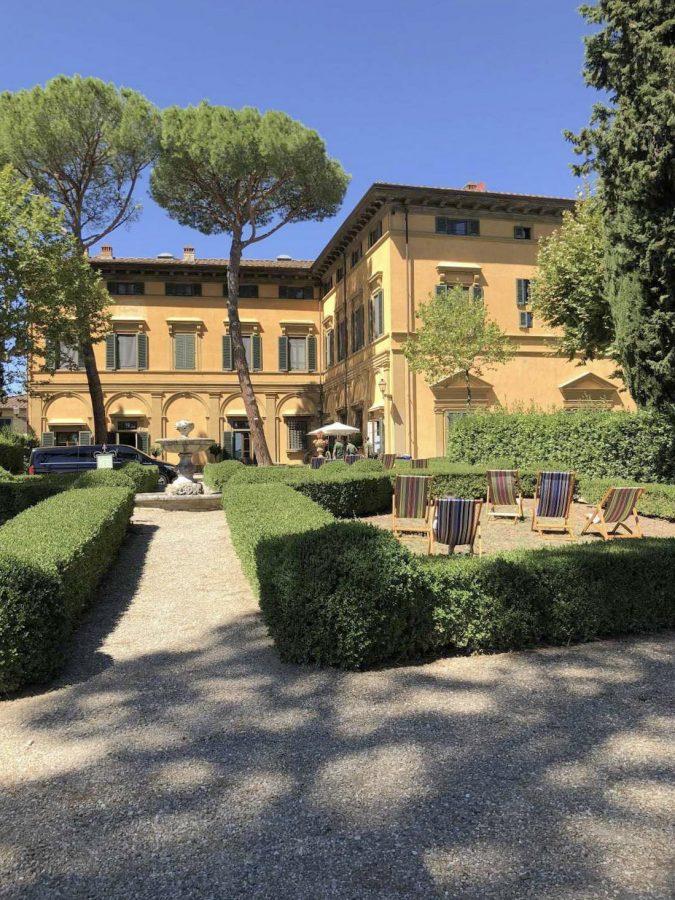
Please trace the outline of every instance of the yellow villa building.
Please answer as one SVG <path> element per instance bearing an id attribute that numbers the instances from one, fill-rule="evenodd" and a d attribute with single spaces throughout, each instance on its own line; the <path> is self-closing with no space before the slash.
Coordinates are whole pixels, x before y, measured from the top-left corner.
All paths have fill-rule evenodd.
<path id="1" fill-rule="evenodd" d="M 471 385 L 473 406 L 531 405 L 572 409 L 590 403 L 633 408 L 629 396 L 612 377 L 613 363 L 602 359 L 582 367 L 557 355 L 558 335 L 531 314 L 528 288 L 536 272 L 537 242 L 560 224 L 562 212 L 574 204 L 568 199 L 488 192 L 481 183 L 460 190 L 374 183 L 315 260 L 243 260 L 240 311 L 252 380 L 272 457 L 279 462 L 302 462 L 309 447 L 306 432 L 334 418 L 356 425 L 375 450 L 422 457 L 444 455 L 449 419 L 466 409 L 466 389 L 460 378 L 431 385 L 410 370 L 401 348 L 415 326 L 415 309 L 435 291 L 457 283 L 481 292 L 490 315 L 510 335 L 517 352 L 509 363 L 487 371 Z M 193 420 L 197 436 L 211 437 L 231 456 L 251 460 L 247 419 L 232 362 L 226 307 L 226 259 L 200 259 L 189 246 L 179 259 L 165 253 L 153 258 L 115 258 L 109 245 L 90 261 L 101 273 L 114 300 L 111 333 L 96 348 L 112 442 L 129 443 L 148 451 L 157 437 L 172 436 L 177 419 Z M 89 442 L 93 422 L 86 380 L 75 351 L 60 347 L 60 367 L 52 377 L 35 368 L 30 378 L 29 423 L 45 444 Z"/>

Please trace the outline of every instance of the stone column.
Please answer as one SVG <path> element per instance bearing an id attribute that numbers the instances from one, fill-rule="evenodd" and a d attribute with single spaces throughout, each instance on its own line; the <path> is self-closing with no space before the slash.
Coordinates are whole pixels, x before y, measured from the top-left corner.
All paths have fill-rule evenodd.
<path id="1" fill-rule="evenodd" d="M 274 393 L 265 393 L 265 411 L 264 432 L 270 454 L 273 461 L 278 463 L 280 461 L 277 437 L 276 418 L 276 410 L 278 394 Z"/>

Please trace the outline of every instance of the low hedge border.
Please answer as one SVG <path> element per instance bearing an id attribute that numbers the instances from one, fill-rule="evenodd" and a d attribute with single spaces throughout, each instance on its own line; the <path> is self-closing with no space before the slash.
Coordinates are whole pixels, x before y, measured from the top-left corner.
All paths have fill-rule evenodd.
<path id="1" fill-rule="evenodd" d="M 8 478 L 0 477 L 0 524 L 10 519 L 40 502 L 71 487 L 78 476 L 74 474 L 56 475 L 17 476 Z"/>
<path id="2" fill-rule="evenodd" d="M 638 512 L 643 515 L 675 521 L 675 485 L 657 484 L 639 484 L 618 478 L 610 479 L 595 479 L 583 476 L 579 480 L 578 490 L 582 498 L 590 503 L 597 503 L 609 488 L 626 484 L 643 487 L 644 492 L 638 501 Z"/>
<path id="3" fill-rule="evenodd" d="M 390 533 L 364 523 L 330 521 L 321 508 L 285 484 L 231 487 L 223 496 L 224 509 L 246 573 L 258 592 L 263 616 L 283 660 L 357 670 L 453 650 L 480 652 L 519 649 L 543 643 L 562 644 L 610 635 L 649 631 L 675 624 L 675 600 L 672 589 L 675 572 L 675 539 L 647 540 L 606 545 L 582 545 L 522 551 L 480 559 L 439 557 L 428 559 L 413 556 Z"/>
<path id="4" fill-rule="evenodd" d="M 237 460 L 225 460 L 217 463 L 207 463 L 204 468 L 203 473 L 203 480 L 205 485 L 215 491 L 221 491 L 225 485 L 236 472 L 242 468 L 242 463 Z"/>
<path id="5" fill-rule="evenodd" d="M 13 474 L 21 474 L 24 470 L 24 448 L 20 441 L 8 438 L 0 434 L 0 467 Z"/>
<path id="6" fill-rule="evenodd" d="M 102 486 L 115 487 L 125 487 L 131 483 L 135 493 L 141 493 L 157 491 L 159 483 L 159 472 L 156 466 L 146 465 L 136 462 L 130 462 L 118 469 L 92 469 L 81 474 L 73 484 L 74 488 L 79 489 Z"/>
<path id="7" fill-rule="evenodd" d="M 60 493 L 19 514 L 0 529 L 0 692 L 11 692 L 27 684 L 47 682 L 64 662 L 67 641 L 82 610 L 91 598 L 98 582 L 113 560 L 124 537 L 133 508 L 133 490 L 128 486 L 120 488 L 94 488 Z"/>

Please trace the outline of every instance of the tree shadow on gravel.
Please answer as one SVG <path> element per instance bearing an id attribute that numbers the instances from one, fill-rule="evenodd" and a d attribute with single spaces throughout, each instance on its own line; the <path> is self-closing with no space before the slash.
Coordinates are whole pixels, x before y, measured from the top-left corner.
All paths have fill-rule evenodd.
<path id="1" fill-rule="evenodd" d="M 209 633 L 199 649 L 142 655 L 94 678 L 71 677 L 66 689 L 27 710 L 25 721 L 36 741 L 21 757 L 21 770 L 1 797 L 0 896 L 9 897 L 403 898 L 408 897 L 667 897 L 668 809 L 659 785 L 667 776 L 667 709 L 673 668 L 668 635 L 488 657 L 458 658 L 422 666 L 363 673 L 308 669 L 280 663 L 256 614 Z M 32 777 L 29 754 L 45 754 L 41 777 Z"/>

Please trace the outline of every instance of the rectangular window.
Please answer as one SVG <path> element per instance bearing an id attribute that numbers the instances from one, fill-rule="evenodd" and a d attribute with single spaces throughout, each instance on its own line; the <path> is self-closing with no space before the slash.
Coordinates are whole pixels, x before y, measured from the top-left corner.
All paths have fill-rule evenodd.
<path id="1" fill-rule="evenodd" d="M 337 331 L 337 358 L 339 362 L 345 359 L 347 354 L 347 322 L 344 318 L 339 321 Z"/>
<path id="2" fill-rule="evenodd" d="M 530 226 L 516 225 L 514 228 L 514 239 L 519 240 L 531 240 L 532 230 Z"/>
<path id="3" fill-rule="evenodd" d="M 533 324 L 533 314 L 528 311 L 521 311 L 519 314 L 519 327 L 528 329 L 531 328 Z"/>
<path id="4" fill-rule="evenodd" d="M 371 339 L 377 338 L 383 334 L 384 330 L 383 290 L 378 290 L 371 297 L 370 325 L 371 333 Z"/>
<path id="5" fill-rule="evenodd" d="M 356 352 L 364 346 L 364 308 L 362 304 L 352 312 L 352 352 Z"/>
<path id="6" fill-rule="evenodd" d="M 174 335 L 174 366 L 176 370 L 196 370 L 196 336 L 194 332 L 179 332 Z"/>
<path id="7" fill-rule="evenodd" d="M 516 296 L 517 306 L 521 308 L 526 307 L 530 301 L 530 279 L 524 279 L 520 278 L 516 280 Z"/>
<path id="8" fill-rule="evenodd" d="M 479 236 L 480 232 L 480 225 L 479 220 L 471 219 L 458 219 L 441 216 L 436 216 L 436 232 L 457 236 Z"/>
<path id="9" fill-rule="evenodd" d="M 117 369 L 138 369 L 138 355 L 137 351 L 138 345 L 137 338 L 137 334 L 116 333 Z"/>
<path id="10" fill-rule="evenodd" d="M 259 295 L 259 285 L 257 284 L 246 283 L 246 284 L 239 284 L 239 299 L 258 299 Z M 224 286 L 224 295 L 228 296 L 227 282 Z"/>
<path id="11" fill-rule="evenodd" d="M 333 285 L 333 276 L 331 275 L 328 279 L 322 282 L 321 291 L 322 289 L 322 297 L 326 295 L 332 289 Z"/>
<path id="12" fill-rule="evenodd" d="M 58 368 L 71 371 L 76 370 L 80 368 L 80 354 L 78 349 L 68 345 L 65 341 L 60 341 L 58 347 Z"/>
<path id="13" fill-rule="evenodd" d="M 363 253 L 362 248 L 362 244 L 361 243 L 351 252 L 350 259 L 350 267 L 352 268 L 356 266 L 362 257 Z"/>
<path id="14" fill-rule="evenodd" d="M 131 282 L 109 281 L 107 284 L 107 288 L 110 293 L 116 295 L 140 295 L 144 294 L 144 282 Z"/>
<path id="15" fill-rule="evenodd" d="M 334 333 L 332 328 L 326 331 L 324 338 L 324 352 L 326 369 L 332 367 L 334 363 L 333 355 L 334 341 Z"/>
<path id="16" fill-rule="evenodd" d="M 310 286 L 305 286 L 279 285 L 278 292 L 279 299 L 296 299 L 300 300 L 309 299 L 313 299 L 313 288 Z"/>
<path id="17" fill-rule="evenodd" d="M 338 283 L 343 280 L 344 276 L 344 268 L 339 266 L 336 270 L 336 283 Z"/>
<path id="18" fill-rule="evenodd" d="M 183 296 L 187 297 L 194 296 L 202 296 L 202 287 L 201 283 L 178 283 L 172 282 L 165 284 L 165 292 L 167 296 Z"/>
<path id="19" fill-rule="evenodd" d="M 10 428 L 12 423 L 12 419 L 10 418 L 0 418 L 0 430 L 6 429 Z"/>
<path id="20" fill-rule="evenodd" d="M 383 233 L 383 227 L 381 219 L 380 222 L 369 232 L 368 243 L 369 248 L 373 246 L 381 237 Z"/>
<path id="21" fill-rule="evenodd" d="M 54 432 L 54 445 L 63 447 L 68 446 L 77 446 L 79 442 L 79 431 L 68 431 L 60 430 Z"/>
<path id="22" fill-rule="evenodd" d="M 305 337 L 288 337 L 288 344 L 289 371 L 307 371 L 307 342 Z"/>
<path id="23" fill-rule="evenodd" d="M 286 419 L 288 434 L 288 451 L 302 451 L 306 449 L 307 445 L 307 435 L 309 423 L 307 418 L 299 417 L 290 417 Z"/>

